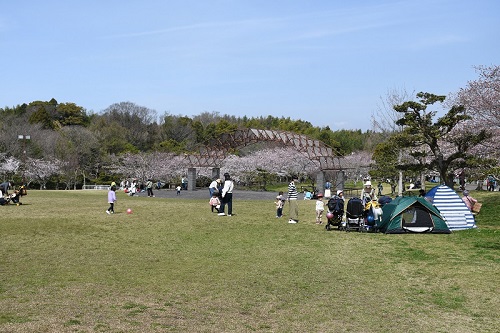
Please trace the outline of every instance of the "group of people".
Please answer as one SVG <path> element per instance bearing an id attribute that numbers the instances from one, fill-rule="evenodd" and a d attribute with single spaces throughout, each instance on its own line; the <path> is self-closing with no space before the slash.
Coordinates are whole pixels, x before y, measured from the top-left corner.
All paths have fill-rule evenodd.
<path id="1" fill-rule="evenodd" d="M 298 194 L 295 182 L 298 180 L 295 178 L 288 184 L 288 197 L 286 200 L 281 191 L 275 199 L 276 211 L 276 217 L 279 218 L 283 216 L 283 207 L 288 200 L 289 206 L 289 223 L 293 224 L 298 223 L 298 207 L 297 202 Z M 374 201 L 378 203 L 378 200 L 376 192 L 372 185 L 370 180 L 366 180 L 363 185 L 363 189 L 361 193 L 361 198 L 364 208 L 368 204 Z M 316 224 L 322 224 L 322 219 L 325 208 L 324 198 L 323 194 L 318 193 L 315 208 L 316 217 L 315 215 Z M 478 201 L 470 195 L 468 190 L 464 190 L 462 199 L 470 211 L 473 211 L 473 207 Z M 339 198 L 344 201 L 343 191 L 339 189 L 332 198 Z M 425 190 L 421 189 L 420 192 L 420 196 L 425 196 Z"/>
<path id="2" fill-rule="evenodd" d="M 133 196 L 138 193 L 143 192 L 147 192 L 147 197 L 154 197 L 153 188 L 156 186 L 158 189 L 161 185 L 160 181 L 156 184 L 153 183 L 152 179 L 148 179 L 145 184 L 141 182 L 140 184 L 135 178 L 131 180 L 122 180 L 120 184 L 120 189 L 123 189 L 129 196 Z M 112 182 L 112 186 L 114 185 L 116 191 L 116 183 Z"/>
<path id="3" fill-rule="evenodd" d="M 209 186 L 209 190 L 210 198 L 209 203 L 212 212 L 216 212 L 220 216 L 226 216 L 226 211 L 225 207 L 227 206 L 227 216 L 233 216 L 232 202 L 233 197 L 234 183 L 229 173 L 224 173 L 224 182 L 219 178 L 213 180 Z M 296 184 L 298 177 L 294 176 L 288 186 L 288 190 L 287 197 L 284 196 L 284 192 L 280 191 L 275 199 L 276 211 L 276 217 L 280 219 L 283 215 L 283 210 L 288 201 L 289 217 L 288 223 L 295 224 L 299 222 L 298 193 Z M 365 180 L 361 196 L 362 201 L 364 206 L 373 201 L 377 201 L 377 195 L 375 189 L 373 188 L 370 180 Z M 315 209 L 316 217 L 316 223 L 321 225 L 325 206 L 323 193 L 318 193 Z M 113 182 L 108 194 L 108 202 L 110 205 L 106 211 L 109 215 L 114 213 L 114 205 L 116 201 L 116 184 Z M 468 190 L 463 190 L 463 200 L 471 211 L 477 200 L 470 196 Z M 153 182 L 149 179 L 146 184 L 148 196 L 153 197 Z M 6 193 L 11 183 L 0 184 L 0 193 Z M 135 194 L 136 182 L 132 182 L 129 186 L 128 181 L 125 185 Z M 333 197 L 344 199 L 342 190 L 338 190 Z M 178 196 L 183 186 L 176 188 Z M 379 194 L 381 193 L 380 185 L 378 186 Z M 421 196 L 426 194 L 424 189 L 424 194 L 420 193 Z M 330 185 L 327 189 L 330 190 Z"/>
<path id="4" fill-rule="evenodd" d="M 276 217 L 279 218 L 283 216 L 283 208 L 287 200 L 289 204 L 289 219 L 288 223 L 292 224 L 296 224 L 299 220 L 298 200 L 298 193 L 295 182 L 296 183 L 298 179 L 294 177 L 288 186 L 288 196 L 286 200 L 283 195 L 283 192 L 279 192 L 275 202 L 277 211 L 276 213 Z M 324 195 L 320 193 L 316 195 L 317 199 L 315 205 L 315 217 L 317 225 L 322 223 L 323 214 L 325 210 Z M 343 190 L 337 190 L 336 194 L 331 197 L 336 198 L 344 200 L 343 194 Z"/>
<path id="5" fill-rule="evenodd" d="M 278 196 L 277 196 L 275 201 L 276 209 L 276 217 L 280 219 L 283 215 L 283 209 L 285 205 L 285 202 L 288 202 L 289 210 L 289 217 L 288 224 L 295 224 L 299 222 L 298 195 L 296 183 L 299 177 L 293 176 L 291 181 L 288 185 L 288 192 L 286 200 L 283 192 L 279 192 Z M 325 209 L 325 205 L 323 199 L 324 197 L 322 193 L 316 195 L 317 199 L 315 207 L 316 221 L 317 224 L 321 224 L 323 215 Z M 343 201 L 343 191 L 339 189 L 333 197 L 341 198 Z M 330 191 L 331 186 L 327 186 L 327 190 Z"/>
<path id="6" fill-rule="evenodd" d="M 212 181 L 209 187 L 209 191 L 210 197 L 209 204 L 211 208 L 212 212 L 217 212 L 219 216 L 226 216 L 225 209 L 227 205 L 227 216 L 233 216 L 232 204 L 234 185 L 234 183 L 229 173 L 224 173 L 224 182 L 219 178 Z"/>
<path id="7" fill-rule="evenodd" d="M 16 203 L 14 204 L 19 205 L 21 204 L 20 199 L 20 197 L 27 194 L 25 186 L 23 185 L 20 186 L 19 189 L 13 191 L 13 193 L 9 194 L 9 190 L 13 188 L 13 184 L 11 181 L 7 181 L 0 184 L 0 205 L 5 205 L 11 203 Z"/>

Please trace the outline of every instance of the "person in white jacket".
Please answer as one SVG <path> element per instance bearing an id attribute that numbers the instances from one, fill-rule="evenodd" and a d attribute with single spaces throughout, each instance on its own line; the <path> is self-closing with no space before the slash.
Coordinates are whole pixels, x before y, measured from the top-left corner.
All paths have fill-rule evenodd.
<path id="1" fill-rule="evenodd" d="M 233 194 L 234 184 L 229 174 L 225 172 L 224 177 L 225 177 L 224 186 L 222 190 L 222 201 L 219 212 L 218 216 L 225 216 L 225 207 L 227 204 L 227 216 L 231 216 L 233 215 L 232 210 L 232 198 Z"/>

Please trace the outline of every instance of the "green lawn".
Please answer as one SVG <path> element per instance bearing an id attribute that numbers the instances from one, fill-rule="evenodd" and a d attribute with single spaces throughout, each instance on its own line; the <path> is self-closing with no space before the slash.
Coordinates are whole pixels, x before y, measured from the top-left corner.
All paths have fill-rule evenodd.
<path id="1" fill-rule="evenodd" d="M 273 202 L 234 200 L 234 217 L 219 217 L 211 213 L 206 200 L 192 200 L 118 196 L 117 214 L 109 216 L 103 212 L 107 209 L 105 191 L 30 191 L 21 206 L 0 206 L 0 332 L 420 332 L 499 332 L 500 225 L 498 218 L 500 193 L 471 193 L 485 203 L 478 219 L 479 229 L 444 235 L 411 234 L 403 235 L 366 234 L 325 231 L 323 226 L 314 224 L 314 201 L 299 201 L 301 224 L 289 225 L 286 218 L 276 220 Z M 134 210 L 132 215 L 125 214 L 126 207 Z"/>

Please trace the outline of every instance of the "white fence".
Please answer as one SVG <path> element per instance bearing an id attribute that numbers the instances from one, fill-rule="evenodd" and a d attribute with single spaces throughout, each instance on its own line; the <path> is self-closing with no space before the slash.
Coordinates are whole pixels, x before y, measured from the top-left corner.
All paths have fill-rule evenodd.
<path id="1" fill-rule="evenodd" d="M 99 185 L 95 184 L 97 185 L 85 185 L 81 188 L 84 190 L 108 190 L 110 189 L 110 185 Z"/>

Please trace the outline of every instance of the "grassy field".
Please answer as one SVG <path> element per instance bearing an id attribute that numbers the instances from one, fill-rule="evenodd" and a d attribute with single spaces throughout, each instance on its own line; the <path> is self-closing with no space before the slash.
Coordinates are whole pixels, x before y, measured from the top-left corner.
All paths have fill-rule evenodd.
<path id="1" fill-rule="evenodd" d="M 211 214 L 206 200 L 131 198 L 118 192 L 117 214 L 109 216 L 104 212 L 107 208 L 105 191 L 31 191 L 20 206 L 0 206 L 0 332 L 420 332 L 499 332 L 500 225 L 498 218 L 500 193 L 472 193 L 485 204 L 477 219 L 478 229 L 443 235 L 411 234 L 402 235 L 325 231 L 323 226 L 314 224 L 314 201 L 299 201 L 301 224 L 289 225 L 286 218 L 276 220 L 273 202 L 234 200 L 234 217 L 221 217 Z M 133 214 L 125 214 L 126 208 L 132 208 Z"/>

